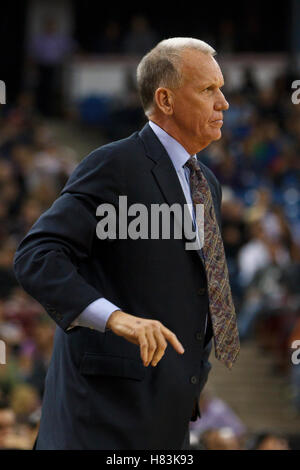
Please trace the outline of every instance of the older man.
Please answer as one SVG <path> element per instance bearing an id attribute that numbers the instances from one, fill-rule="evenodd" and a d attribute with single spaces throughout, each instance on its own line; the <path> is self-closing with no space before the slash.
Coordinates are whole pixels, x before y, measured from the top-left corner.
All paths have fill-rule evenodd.
<path id="1" fill-rule="evenodd" d="M 74 171 L 58 199 L 38 220 L 20 245 L 15 258 L 15 272 L 22 286 L 42 304 L 57 324 L 52 360 L 47 375 L 37 449 L 188 449 L 188 423 L 199 416 L 197 401 L 211 367 L 208 361 L 213 334 L 217 357 L 231 369 L 240 348 L 220 229 L 221 187 L 211 171 L 199 161 L 197 154 L 211 142 L 220 138 L 224 112 L 229 106 L 222 93 L 223 76 L 214 56 L 215 52 L 207 43 L 191 38 L 171 38 L 160 43 L 141 60 L 137 72 L 139 90 L 145 113 L 149 121 L 142 130 L 123 140 L 100 147 L 84 159 Z M 103 204 L 113 207 L 119 216 L 122 211 L 120 196 L 126 197 L 128 222 L 132 222 L 137 202 L 151 212 L 152 205 L 187 206 L 199 241 L 201 220 L 195 214 L 198 205 L 204 207 L 204 244 L 193 250 L 186 249 L 187 234 L 183 226 L 180 237 L 175 230 L 175 215 L 169 219 L 169 237 L 162 236 L 161 230 L 154 236 L 128 236 L 119 226 L 116 234 L 104 239 L 97 231 L 97 215 L 102 214 Z"/>

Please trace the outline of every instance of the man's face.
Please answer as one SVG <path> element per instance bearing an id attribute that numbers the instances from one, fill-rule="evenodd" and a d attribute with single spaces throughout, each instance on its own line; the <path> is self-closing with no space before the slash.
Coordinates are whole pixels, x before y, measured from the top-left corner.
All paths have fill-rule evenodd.
<path id="1" fill-rule="evenodd" d="M 219 66 L 214 58 L 197 50 L 185 50 L 183 53 L 183 63 L 182 67 L 183 77 L 183 83 L 179 88 L 173 89 L 174 103 L 173 121 L 180 134 L 180 138 L 181 142 L 187 149 L 189 146 L 194 154 L 209 145 L 212 141 L 220 139 L 221 135 L 221 128 L 223 124 L 223 110 L 228 109 L 229 105 L 220 89 L 224 83 L 223 76 Z"/>

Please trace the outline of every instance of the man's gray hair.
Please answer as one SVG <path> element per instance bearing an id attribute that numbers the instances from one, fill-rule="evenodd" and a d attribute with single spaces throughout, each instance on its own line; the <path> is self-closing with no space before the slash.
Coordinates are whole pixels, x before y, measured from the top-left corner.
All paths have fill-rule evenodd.
<path id="1" fill-rule="evenodd" d="M 137 83 L 139 93 L 146 116 L 150 114 L 153 108 L 155 91 L 160 87 L 178 88 L 182 82 L 181 64 L 182 52 L 186 49 L 196 49 L 208 55 L 214 56 L 216 52 L 210 45 L 201 40 L 193 38 L 176 37 L 162 40 L 148 53 L 142 58 L 137 68 Z"/>

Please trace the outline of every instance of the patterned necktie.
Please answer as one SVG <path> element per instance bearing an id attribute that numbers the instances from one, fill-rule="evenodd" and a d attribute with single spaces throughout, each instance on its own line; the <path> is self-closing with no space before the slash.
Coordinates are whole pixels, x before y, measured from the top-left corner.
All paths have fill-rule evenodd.
<path id="1" fill-rule="evenodd" d="M 239 338 L 236 320 L 236 316 L 230 288 L 228 271 L 223 244 L 219 227 L 217 222 L 210 189 L 207 181 L 201 170 L 196 157 L 191 157 L 185 165 L 190 171 L 190 185 L 193 203 L 195 205 L 200 204 L 204 204 L 204 244 L 202 248 L 204 256 L 207 281 L 210 313 L 214 336 L 215 354 L 217 359 L 224 363 L 230 370 L 240 350 Z"/>

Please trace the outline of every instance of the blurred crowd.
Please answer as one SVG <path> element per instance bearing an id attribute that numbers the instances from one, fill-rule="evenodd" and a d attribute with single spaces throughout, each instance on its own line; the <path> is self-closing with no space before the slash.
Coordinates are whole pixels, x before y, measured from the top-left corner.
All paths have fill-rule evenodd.
<path id="1" fill-rule="evenodd" d="M 274 369 L 286 377 L 290 388 L 290 402 L 300 415 L 300 369 L 291 362 L 293 340 L 300 339 L 300 183 L 300 107 L 291 103 L 291 82 L 288 72 L 265 89 L 258 89 L 250 71 L 246 71 L 243 87 L 227 95 L 231 107 L 226 113 L 222 139 L 214 143 L 202 152 L 202 159 L 215 173 L 222 185 L 223 193 L 223 236 L 238 319 L 241 342 L 251 339 L 256 341 L 261 349 L 272 354 Z M 65 47 L 61 57 L 54 57 L 52 53 L 56 46 L 44 38 L 44 52 L 41 47 L 42 41 L 31 43 L 31 66 L 40 74 L 40 84 L 19 94 L 16 103 L 0 107 L 0 337 L 6 344 L 6 364 L 0 365 L 0 448 L 32 448 L 38 428 L 45 376 L 51 355 L 54 330 L 55 326 L 41 306 L 18 286 L 12 268 L 13 257 L 17 246 L 35 221 L 54 201 L 82 155 L 78 156 L 70 141 L 70 146 L 62 145 L 47 123 L 47 118 L 57 111 L 49 99 L 57 90 L 47 73 L 63 63 L 64 54 L 69 54 L 74 44 L 61 40 Z M 203 394 L 202 401 L 203 418 L 192 431 L 192 440 L 196 448 L 207 449 L 222 448 L 253 449 L 290 448 L 287 440 L 269 430 L 246 440 L 248 429 L 221 399 Z M 99 127 L 99 142 L 121 138 L 142 126 L 144 120 L 134 82 L 129 80 L 127 101 L 107 116 L 106 124 Z M 156 42 L 155 33 L 148 29 L 141 18 L 135 18 L 131 31 L 122 46 L 134 53 L 144 52 Z M 99 52 L 119 52 L 117 24 L 110 23 L 97 44 Z M 47 22 L 45 34 L 55 34 L 55 24 Z M 138 36 L 146 27 L 147 33 L 141 41 Z M 44 59 L 48 53 L 48 64 Z"/>
<path id="2" fill-rule="evenodd" d="M 60 144 L 39 115 L 35 114 L 32 95 L 22 92 L 14 106 L 2 106 L 0 118 L 0 300 L 0 339 L 5 342 L 6 365 L 0 365 L 0 448 L 32 448 L 40 416 L 40 407 L 43 394 L 45 376 L 51 355 L 53 341 L 54 325 L 41 306 L 18 286 L 12 268 L 14 253 L 18 244 L 38 217 L 47 209 L 58 195 L 70 174 L 78 162 L 77 155 L 73 149 Z"/>
<path id="3" fill-rule="evenodd" d="M 241 345 L 248 340 L 255 340 L 262 354 L 266 353 L 272 357 L 272 373 L 279 374 L 286 378 L 288 386 L 287 396 L 296 414 L 300 415 L 300 379 L 299 354 L 294 354 L 296 361 L 292 362 L 292 355 L 295 350 L 294 342 L 300 339 L 300 129 L 300 108 L 291 102 L 291 77 L 288 71 L 267 88 L 262 90 L 257 88 L 250 71 L 246 71 L 244 85 L 228 97 L 231 106 L 225 115 L 222 140 L 214 143 L 202 152 L 202 159 L 215 173 L 222 185 L 223 194 L 222 207 L 222 231 L 237 314 Z M 191 426 L 194 446 L 200 449 L 289 449 L 288 439 L 269 430 L 257 435 L 249 435 L 248 430 L 226 403 L 213 394 L 204 392 L 201 400 L 204 413 L 199 421 Z"/>
<path id="4" fill-rule="evenodd" d="M 300 383 L 299 366 L 292 363 L 293 342 L 300 337 L 300 165 L 300 107 L 292 103 L 290 87 L 291 83 L 289 73 L 277 79 L 273 85 L 266 89 L 258 90 L 249 75 L 244 87 L 233 95 L 230 100 L 231 105 L 226 115 L 223 139 L 207 149 L 206 161 L 215 173 L 223 187 L 223 235 L 238 315 L 240 337 L 242 342 L 254 337 L 263 351 L 271 352 L 274 362 L 274 369 L 286 375 L 289 380 L 291 399 L 296 409 L 300 412 Z"/>

